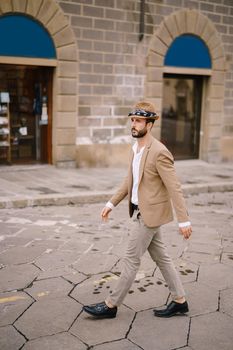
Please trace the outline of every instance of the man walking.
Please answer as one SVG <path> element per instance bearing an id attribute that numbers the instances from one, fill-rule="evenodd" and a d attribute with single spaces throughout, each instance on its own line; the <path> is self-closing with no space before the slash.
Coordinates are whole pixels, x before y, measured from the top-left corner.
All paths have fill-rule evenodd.
<path id="1" fill-rule="evenodd" d="M 129 117 L 131 117 L 131 130 L 132 136 L 137 140 L 132 149 L 128 174 L 119 189 L 102 210 L 101 215 L 103 220 L 107 220 L 109 214 L 116 205 L 128 195 L 130 217 L 134 217 L 134 225 L 131 232 L 125 256 L 123 260 L 123 266 L 120 277 L 112 294 L 107 297 L 105 301 L 100 303 L 83 307 L 84 311 L 98 318 L 112 318 L 116 317 L 118 305 L 120 306 L 128 292 L 135 278 L 140 265 L 140 260 L 144 253 L 148 250 L 151 257 L 155 262 L 159 268 L 166 282 L 171 293 L 172 299 L 171 303 L 164 309 L 154 310 L 154 315 L 158 317 L 170 317 L 180 313 L 183 314 L 189 311 L 187 302 L 185 298 L 185 293 L 181 281 L 172 261 L 167 252 L 161 236 L 160 226 L 173 220 L 173 215 L 170 199 L 172 201 L 179 224 L 179 230 L 185 239 L 189 239 L 191 235 L 192 230 L 180 185 L 175 173 L 173 157 L 166 147 L 151 135 L 151 130 L 155 121 L 159 118 L 155 111 L 154 105 L 150 102 L 142 101 L 137 104 L 134 110 L 129 113 Z"/>

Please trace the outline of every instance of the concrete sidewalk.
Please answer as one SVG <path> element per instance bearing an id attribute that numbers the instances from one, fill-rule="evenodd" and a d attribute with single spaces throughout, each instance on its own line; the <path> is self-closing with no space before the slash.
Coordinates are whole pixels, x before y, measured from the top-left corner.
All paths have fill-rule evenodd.
<path id="1" fill-rule="evenodd" d="M 34 206 L 75 204 L 92 203 L 108 200 L 123 178 L 126 174 L 128 168 L 110 168 L 60 169 L 50 165 L 33 165 L 31 166 L 4 166 L 0 167 L 0 208 L 20 208 Z M 186 195 L 199 193 L 216 192 L 233 191 L 233 163 L 211 164 L 198 160 L 176 161 L 176 169 Z"/>

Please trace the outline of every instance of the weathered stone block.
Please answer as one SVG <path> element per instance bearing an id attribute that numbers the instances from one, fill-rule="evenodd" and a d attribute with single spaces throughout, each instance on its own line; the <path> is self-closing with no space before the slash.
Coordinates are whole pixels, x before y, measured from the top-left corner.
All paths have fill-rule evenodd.
<path id="1" fill-rule="evenodd" d="M 53 37 L 54 42 L 57 47 L 72 44 L 75 42 L 75 38 L 72 29 L 69 27 L 65 27 L 64 29 L 56 33 Z"/>
<path id="2" fill-rule="evenodd" d="M 171 44 L 173 40 L 173 38 L 165 25 L 166 24 L 162 24 L 159 29 L 156 33 L 156 36 L 169 47 Z"/>
<path id="3" fill-rule="evenodd" d="M 212 112 L 222 112 L 223 108 L 223 100 L 219 99 L 221 100 L 213 99 L 214 98 L 210 99 L 209 106 L 209 111 Z"/>
<path id="4" fill-rule="evenodd" d="M 208 18 L 202 14 L 200 12 L 198 15 L 196 27 L 195 33 L 198 35 L 202 35 L 201 34 L 204 30 L 204 29 L 208 22 Z"/>
<path id="5" fill-rule="evenodd" d="M 147 81 L 150 82 L 162 82 L 163 80 L 163 70 L 161 68 L 153 67 L 148 67 L 147 72 Z"/>
<path id="6" fill-rule="evenodd" d="M 151 66 L 162 67 L 164 63 L 164 56 L 154 53 L 156 52 L 150 51 L 147 58 L 147 66 Z"/>
<path id="7" fill-rule="evenodd" d="M 173 39 L 179 35 L 179 33 L 176 22 L 175 15 L 172 15 L 166 18 L 165 19 L 165 24 L 168 29 L 170 34 L 173 38 Z"/>
<path id="8" fill-rule="evenodd" d="M 68 145 L 64 146 L 58 145 L 56 151 L 56 161 L 67 161 L 74 160 L 75 158 L 75 145 Z"/>
<path id="9" fill-rule="evenodd" d="M 71 128 L 67 129 L 64 128 L 62 129 L 57 130 L 57 143 L 60 145 L 73 145 L 75 144 L 76 136 L 76 129 L 72 128 L 73 129 L 69 129 Z"/>
<path id="10" fill-rule="evenodd" d="M 163 84 L 158 82 L 149 83 L 149 81 L 146 86 L 146 96 L 151 97 L 162 97 L 163 88 Z"/>
<path id="11" fill-rule="evenodd" d="M 104 16 L 104 9 L 100 7 L 90 6 L 85 6 L 84 4 L 83 10 L 83 14 L 84 16 L 93 17 L 99 17 L 103 18 Z"/>
<path id="12" fill-rule="evenodd" d="M 182 10 L 180 11 L 179 11 L 175 13 L 178 29 L 179 35 L 180 35 L 187 32 L 187 12 L 186 10 Z"/>
<path id="13" fill-rule="evenodd" d="M 70 3 L 60 2 L 60 5 L 63 11 L 68 14 L 75 15 L 73 14 L 77 15 L 80 15 L 81 11 L 81 5 L 76 3 Z"/>
<path id="14" fill-rule="evenodd" d="M 222 71 L 213 71 L 211 78 L 211 84 L 223 85 L 224 83 L 225 77 L 225 73 Z"/>
<path id="15" fill-rule="evenodd" d="M 69 112 L 76 111 L 77 109 L 77 100 L 76 96 L 74 96 L 66 95 L 68 96 L 58 95 L 57 100 L 57 110 L 60 112 L 64 111 L 65 112 Z"/>
<path id="16" fill-rule="evenodd" d="M 32 15 L 30 16 L 36 17 L 39 10 L 41 6 L 43 0 L 33 1 L 35 0 L 28 0 L 27 4 L 26 13 Z"/>
<path id="17" fill-rule="evenodd" d="M 76 112 L 57 112 L 56 115 L 56 123 L 58 128 L 69 128 L 76 127 L 77 120 L 77 116 Z"/>
<path id="18" fill-rule="evenodd" d="M 153 37 L 153 38 L 150 45 L 150 49 L 154 52 L 161 55 L 165 55 L 167 51 L 168 47 L 168 46 L 163 43 L 159 38 L 160 37 Z"/>
<path id="19" fill-rule="evenodd" d="M 58 59 L 66 61 L 76 61 L 78 59 L 77 54 L 77 49 L 76 45 L 72 44 L 74 45 L 69 45 L 62 47 L 57 48 L 57 55 Z"/>
<path id="20" fill-rule="evenodd" d="M 66 26 L 69 24 L 68 19 L 65 17 L 63 12 L 62 11 L 58 11 L 56 14 L 49 23 L 48 22 L 47 28 L 49 31 L 51 35 L 53 35 L 57 32 L 61 30 Z"/>
<path id="21" fill-rule="evenodd" d="M 196 27 L 198 16 L 198 12 L 193 10 L 194 11 L 188 11 L 187 14 L 187 32 L 190 33 L 195 33 Z"/>
<path id="22" fill-rule="evenodd" d="M 59 7 L 55 2 L 51 0 L 47 0 L 46 2 L 43 2 L 41 7 L 40 8 L 39 12 L 37 16 L 38 21 L 39 20 L 46 25 L 47 25 L 47 23 L 55 14 L 59 9 Z"/>
<path id="23" fill-rule="evenodd" d="M 2 13 L 12 12 L 13 10 L 12 5 L 12 1 L 10 0 L 5 0 L 1 2 L 1 9 Z"/>
<path id="24" fill-rule="evenodd" d="M 202 39 L 207 42 L 208 42 L 209 39 L 215 34 L 216 37 L 216 30 L 214 26 L 211 22 L 208 22 L 202 34 Z"/>
<path id="25" fill-rule="evenodd" d="M 224 50 L 222 46 L 223 45 L 220 45 L 218 46 L 212 50 L 212 59 L 214 60 L 219 58 L 224 57 Z"/>
<path id="26" fill-rule="evenodd" d="M 57 86 L 57 93 L 61 95 L 76 95 L 77 93 L 77 83 L 76 79 L 58 79 Z"/>
<path id="27" fill-rule="evenodd" d="M 223 159 L 223 160 L 228 161 L 232 161 L 233 159 L 233 137 L 231 136 L 224 136 L 226 137 L 222 137 L 221 142 L 221 151 Z"/>
<path id="28" fill-rule="evenodd" d="M 12 0 L 13 11 L 16 12 L 20 12 L 24 13 L 25 12 L 26 6 L 27 1 L 25 0 Z"/>
<path id="29" fill-rule="evenodd" d="M 211 98 L 222 99 L 224 98 L 224 91 L 225 93 L 224 85 L 214 85 L 214 83 L 211 87 L 210 92 L 210 96 Z"/>
<path id="30" fill-rule="evenodd" d="M 76 159 L 78 167 L 90 167 L 117 166 L 126 166 L 128 163 L 129 152 L 131 148 L 130 141 L 130 137 L 127 144 L 124 140 L 124 143 L 120 144 L 108 144 L 107 148 L 105 144 L 82 145 L 77 145 L 77 152 Z"/>
<path id="31" fill-rule="evenodd" d="M 72 78 L 76 75 L 77 69 L 78 67 L 76 62 L 72 62 L 60 61 L 57 68 L 57 75 L 58 77 L 62 77 L 66 78 L 68 77 Z"/>

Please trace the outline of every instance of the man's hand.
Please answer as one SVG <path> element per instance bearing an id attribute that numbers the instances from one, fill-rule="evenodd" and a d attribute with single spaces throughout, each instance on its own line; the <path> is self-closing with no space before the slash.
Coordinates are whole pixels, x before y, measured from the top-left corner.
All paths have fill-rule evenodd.
<path id="1" fill-rule="evenodd" d="M 191 235 L 192 231 L 192 226 L 191 225 L 184 227 L 180 227 L 179 230 L 180 234 L 182 234 L 185 239 L 189 239 Z"/>
<path id="2" fill-rule="evenodd" d="M 102 210 L 101 212 L 101 216 L 102 220 L 106 222 L 107 220 L 108 222 L 108 217 L 109 213 L 113 210 L 110 208 L 105 206 Z"/>

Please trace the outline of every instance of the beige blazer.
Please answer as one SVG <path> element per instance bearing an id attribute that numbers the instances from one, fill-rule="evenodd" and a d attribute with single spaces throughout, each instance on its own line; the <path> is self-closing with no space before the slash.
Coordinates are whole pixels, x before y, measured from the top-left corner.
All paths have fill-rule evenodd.
<path id="1" fill-rule="evenodd" d="M 184 222 L 189 221 L 188 213 L 186 207 L 180 184 L 174 168 L 174 161 L 173 157 L 166 147 L 160 142 L 151 136 L 150 137 L 149 141 L 145 147 L 140 164 L 138 192 L 138 204 L 141 215 L 145 224 L 149 227 L 154 227 L 162 225 L 173 220 L 173 213 L 171 203 L 172 200 L 178 222 Z M 132 206 L 130 201 L 131 197 L 133 181 L 132 169 L 133 151 L 131 151 L 128 173 L 124 181 L 116 193 L 109 201 L 115 206 L 128 195 L 129 205 L 129 210 L 130 218 L 133 214 Z"/>

